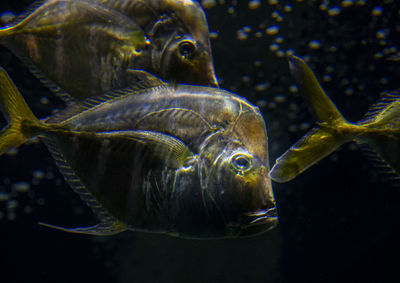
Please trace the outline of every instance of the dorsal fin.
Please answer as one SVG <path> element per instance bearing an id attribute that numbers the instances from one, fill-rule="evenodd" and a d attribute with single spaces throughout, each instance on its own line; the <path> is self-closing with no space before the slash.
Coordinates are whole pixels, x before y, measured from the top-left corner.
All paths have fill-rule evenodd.
<path id="1" fill-rule="evenodd" d="M 25 11 L 18 15 L 8 22 L 7 22 L 5 26 L 12 26 L 17 24 L 22 21 L 45 2 L 48 0 L 38 0 L 28 5 L 25 9 Z"/>
<path id="2" fill-rule="evenodd" d="M 86 99 L 81 102 L 75 102 L 71 103 L 67 108 L 55 114 L 48 119 L 48 123 L 58 123 L 63 121 L 86 110 L 97 106 L 105 102 L 109 102 L 115 99 L 130 95 L 140 94 L 149 89 L 157 87 L 167 86 L 168 84 L 163 81 L 157 77 L 144 70 L 137 70 L 129 69 L 128 72 L 131 76 L 130 81 L 135 82 L 131 86 L 119 90 L 111 91 L 99 96 L 91 98 Z"/>
<path id="3" fill-rule="evenodd" d="M 74 100 L 72 96 L 71 96 L 63 89 L 51 80 L 47 78 L 47 77 L 29 58 L 23 55 L 19 54 L 19 52 L 18 51 L 14 51 L 15 55 L 25 64 L 34 77 L 35 77 L 40 80 L 41 83 L 53 93 L 67 104 L 73 102 Z"/>
<path id="4" fill-rule="evenodd" d="M 383 180 L 388 182 L 392 185 L 396 187 L 400 187 L 400 177 L 398 173 L 395 169 L 388 164 L 382 157 L 367 144 L 363 143 L 356 143 L 360 146 L 359 147 L 363 153 L 367 158 L 367 159 L 371 161 L 373 167 L 377 169 L 379 175 L 383 176 Z"/>
<path id="5" fill-rule="evenodd" d="M 397 116 L 399 112 L 400 108 L 400 90 L 395 91 L 389 92 L 384 93 L 378 101 L 370 107 L 368 111 L 363 118 L 358 124 L 369 124 L 381 122 L 382 118 L 387 119 L 392 119 L 390 112 Z"/>

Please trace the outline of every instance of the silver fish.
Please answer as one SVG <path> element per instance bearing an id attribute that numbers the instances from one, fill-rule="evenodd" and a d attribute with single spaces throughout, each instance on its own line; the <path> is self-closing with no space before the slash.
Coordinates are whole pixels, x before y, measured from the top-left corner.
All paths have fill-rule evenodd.
<path id="1" fill-rule="evenodd" d="M 169 1 L 161 0 L 145 1 L 131 0 L 127 1 L 65 0 L 47 0 L 25 16 L 18 17 L 15 21 L 0 29 L 0 43 L 8 48 L 26 62 L 35 75 L 41 79 L 48 87 L 68 101 L 74 99 L 78 100 L 102 94 L 107 91 L 123 88 L 134 80 L 126 70 L 130 68 L 146 70 L 170 82 L 196 84 L 210 86 L 218 86 L 212 60 L 207 21 L 203 11 L 198 3 L 190 1 Z"/>
<path id="2" fill-rule="evenodd" d="M 277 213 L 269 173 L 267 135 L 264 120 L 258 109 L 239 96 L 220 89 L 187 85 L 170 85 L 144 71 L 131 71 L 142 78 L 140 83 L 127 90 L 108 93 L 102 96 L 70 105 L 64 110 L 44 120 L 37 120 L 3 69 L 0 73 L 0 106 L 10 124 L 0 132 L 0 155 L 24 143 L 27 139 L 37 136 L 41 137 L 51 152 L 60 170 L 69 184 L 93 210 L 100 219 L 100 224 L 91 227 L 70 229 L 44 224 L 48 226 L 70 232 L 99 235 L 109 235 L 128 230 L 156 232 L 191 238 L 214 238 L 247 236 L 265 232 L 277 225 Z"/>

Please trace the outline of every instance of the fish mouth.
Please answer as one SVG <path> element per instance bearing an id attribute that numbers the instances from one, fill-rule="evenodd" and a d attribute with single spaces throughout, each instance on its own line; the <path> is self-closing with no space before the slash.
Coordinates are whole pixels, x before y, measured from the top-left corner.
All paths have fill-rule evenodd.
<path id="1" fill-rule="evenodd" d="M 263 223 L 263 221 L 270 219 L 278 219 L 278 215 L 276 207 L 275 207 L 265 210 L 261 210 L 254 212 L 245 214 L 249 217 L 249 221 L 248 226 L 259 225 Z"/>
<path id="2" fill-rule="evenodd" d="M 272 229 L 276 227 L 278 223 L 278 218 L 277 207 L 272 208 L 259 210 L 257 211 L 245 214 L 246 223 L 240 228 L 239 236 L 253 236 L 261 234 Z"/>
<path id="3" fill-rule="evenodd" d="M 243 214 L 239 225 L 229 225 L 228 234 L 232 237 L 247 237 L 259 235 L 276 227 L 278 223 L 278 215 L 276 207 L 271 208 L 263 209 L 256 211 Z"/>

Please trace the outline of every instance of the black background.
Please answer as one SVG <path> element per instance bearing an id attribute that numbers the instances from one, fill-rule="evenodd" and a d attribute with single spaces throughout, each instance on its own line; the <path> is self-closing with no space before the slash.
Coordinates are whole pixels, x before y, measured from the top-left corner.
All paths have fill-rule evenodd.
<path id="1" fill-rule="evenodd" d="M 3 156 L 0 160 L 0 192 L 9 192 L 14 182 L 24 181 L 31 183 L 31 192 L 18 194 L 12 198 L 18 201 L 15 220 L 8 220 L 7 202 L 0 200 L 0 211 L 4 212 L 0 224 L 0 282 L 7 282 L 393 282 L 398 281 L 398 255 L 400 251 L 400 190 L 393 181 L 387 181 L 354 144 L 346 145 L 289 183 L 274 185 L 281 223 L 275 230 L 254 238 L 210 241 L 184 240 L 166 236 L 131 232 L 104 238 L 76 235 L 50 230 L 36 224 L 40 221 L 67 227 L 91 225 L 96 221 L 89 210 L 63 181 L 45 147 L 40 143 L 21 147 L 17 156 Z M 270 50 L 269 46 L 277 36 L 283 36 L 282 50 L 293 49 L 296 54 L 310 57 L 310 64 L 320 79 L 326 91 L 349 120 L 357 122 L 382 92 L 400 87 L 400 64 L 374 56 L 388 47 L 395 47 L 384 57 L 389 57 L 396 52 L 400 36 L 399 4 L 395 1 L 370 1 L 365 5 L 356 5 L 342 9 L 339 15 L 331 17 L 319 7 L 322 1 L 281 1 L 279 6 L 268 5 L 265 0 L 257 10 L 248 10 L 247 1 L 239 1 L 235 7 L 228 0 L 223 4 L 206 11 L 211 31 L 218 31 L 218 38 L 212 41 L 216 71 L 222 87 L 237 93 L 260 105 L 269 131 L 271 162 L 306 132 L 306 126 L 314 121 L 300 95 L 289 92 L 288 87 L 294 83 L 289 73 L 286 60 Z M 38 117 L 50 116 L 52 107 L 63 107 L 62 103 L 49 93 L 9 51 L 0 47 L 0 65 L 7 70 Z M 28 1 L 1 1 L 0 11 L 22 12 L 32 2 Z M 261 25 L 279 25 L 279 34 L 255 36 Z M 237 31 L 247 25 L 252 28 L 247 40 L 237 40 Z M 387 33 L 386 44 L 376 39 L 376 32 L 382 29 Z M 382 16 L 371 16 L 371 10 L 379 4 L 383 10 Z M 308 42 L 315 39 L 321 42 L 320 49 L 309 49 Z M 278 8 L 284 20 L 277 23 L 271 15 Z M 34 170 L 41 170 L 46 173 L 43 179 L 34 178 Z M 292 12 L 283 12 L 283 4 L 292 4 Z M 255 86 L 266 83 L 270 86 L 264 90 L 256 90 Z M 45 106 L 39 101 L 44 96 L 51 101 Z M 341 1 L 331 1 L 330 6 L 340 6 Z M 345 94 L 350 87 L 355 91 L 352 95 Z M 321 79 L 328 74 L 332 80 L 326 81 Z M 234 7 L 234 14 L 228 13 L 228 7 Z M 286 98 L 281 103 L 277 96 Z M 27 206 L 33 209 L 27 214 Z"/>

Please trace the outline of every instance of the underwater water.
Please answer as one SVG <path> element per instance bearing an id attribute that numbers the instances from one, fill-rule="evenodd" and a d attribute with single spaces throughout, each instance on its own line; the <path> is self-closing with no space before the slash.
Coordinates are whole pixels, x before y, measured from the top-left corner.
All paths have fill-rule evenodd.
<path id="1" fill-rule="evenodd" d="M 134 232 L 125 232 L 116 236 L 100 237 L 70 234 L 38 226 L 38 221 L 66 227 L 85 226 L 97 223 L 93 214 L 65 182 L 44 145 L 36 142 L 20 147 L 18 151 L 0 158 L 0 258 L 1 282 L 268 282 L 390 282 L 397 279 L 397 262 L 392 260 L 400 251 L 400 185 L 387 179 L 354 143 L 347 144 L 290 182 L 283 184 L 273 183 L 281 223 L 273 230 L 253 238 L 222 240 L 185 240 L 168 236 Z M 395 0 L 371 1 L 366 0 L 296 1 L 271 0 L 267 1 L 203 1 L 212 35 L 213 54 L 216 71 L 221 87 L 241 95 L 261 108 L 268 130 L 271 163 L 311 128 L 314 122 L 307 105 L 297 91 L 289 71 L 285 55 L 293 53 L 307 59 L 326 91 L 347 119 L 358 121 L 384 91 L 400 88 L 400 63 L 387 59 L 400 54 L 400 3 Z M 63 104 L 41 84 L 15 56 L 5 48 L 0 47 L 0 65 L 6 69 L 37 116 L 46 117 L 56 107 L 62 108 Z M 22 12 L 32 1 L 1 1 L 0 11 Z"/>

